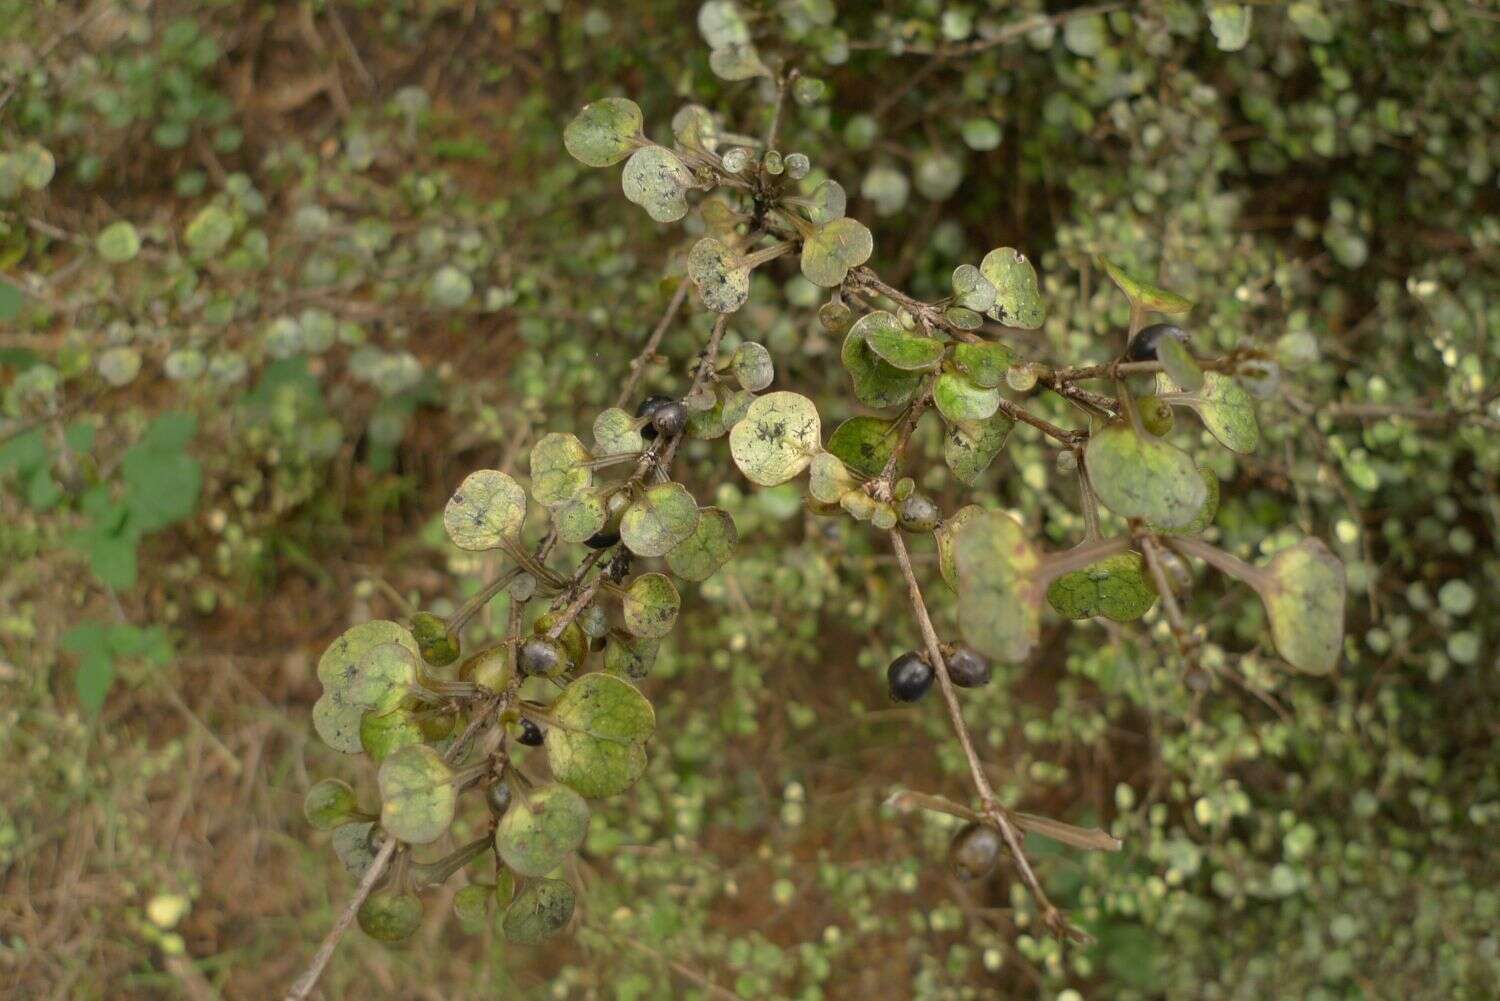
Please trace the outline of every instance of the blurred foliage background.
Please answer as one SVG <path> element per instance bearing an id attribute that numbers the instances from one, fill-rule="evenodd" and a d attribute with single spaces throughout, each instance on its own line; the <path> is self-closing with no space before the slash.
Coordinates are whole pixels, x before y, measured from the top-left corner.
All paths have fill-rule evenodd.
<path id="1" fill-rule="evenodd" d="M 1327 538 L 1350 568 L 1350 621 L 1343 668 L 1331 679 L 1292 676 L 1277 664 L 1253 593 L 1203 576 L 1188 602 L 1212 675 L 1190 686 L 1158 611 L 1134 627 L 1050 621 L 1043 653 L 964 701 L 991 775 L 1009 804 L 1108 828 L 1127 843 L 1115 856 L 1036 847 L 1044 884 L 1098 940 L 1066 948 L 1040 935 L 1006 870 L 980 885 L 958 883 L 945 864 L 949 817 L 895 814 L 881 805 L 899 787 L 968 797 L 962 758 L 936 703 L 891 708 L 882 667 L 916 638 L 898 573 L 864 525 L 806 516 L 798 487 L 751 490 L 717 442 L 692 442 L 679 469 L 699 499 L 732 510 L 746 543 L 735 562 L 694 593 L 647 686 L 662 721 L 648 774 L 630 794 L 601 803 L 586 851 L 584 920 L 572 935 L 532 951 L 461 931 L 434 906 L 415 946 L 392 952 L 352 933 L 324 981 L 325 997 L 1490 999 L 1500 994 L 1500 758 L 1496 754 L 1500 469 L 1500 12 L 1486 0 L 1302 0 L 1244 5 L 1161 0 L 1077 6 L 1036 0 L 746 0 L 761 54 L 804 72 L 781 142 L 842 182 L 876 238 L 875 268 L 920 296 L 941 297 L 952 267 L 1008 243 L 1039 262 L 1050 319 L 1020 350 L 1060 364 L 1108 361 L 1121 349 L 1127 309 L 1094 263 L 1101 253 L 1197 301 L 1189 323 L 1200 355 L 1251 345 L 1274 353 L 1283 369 L 1255 456 L 1207 450 L 1224 485 L 1217 544 L 1250 557 L 1302 533 Z M 442 612 L 475 588 L 486 567 L 447 546 L 435 517 L 456 482 L 480 465 L 513 470 L 541 432 L 584 428 L 613 395 L 681 275 L 682 232 L 653 224 L 618 194 L 616 172 L 583 169 L 562 152 L 561 127 L 583 101 L 618 93 L 640 102 L 653 135 L 691 100 L 758 134 L 768 112 L 762 85 L 715 78 L 690 3 L 466 0 L 0 0 L 0 992 L 12 998 L 274 997 L 293 978 L 352 886 L 299 809 L 310 775 L 350 774 L 309 728 L 317 653 L 349 623 L 399 611 L 379 582 Z M 813 395 L 828 424 L 856 412 L 812 288 L 784 263 L 768 269 L 730 333 L 772 347 L 779 386 Z M 1025 428 L 974 491 L 950 481 L 935 421 L 920 428 L 912 474 L 950 510 L 972 498 L 1009 507 L 1057 548 L 1081 534 L 1073 482 Z M 676 392 L 711 319 L 698 308 L 669 333 L 642 389 Z"/>

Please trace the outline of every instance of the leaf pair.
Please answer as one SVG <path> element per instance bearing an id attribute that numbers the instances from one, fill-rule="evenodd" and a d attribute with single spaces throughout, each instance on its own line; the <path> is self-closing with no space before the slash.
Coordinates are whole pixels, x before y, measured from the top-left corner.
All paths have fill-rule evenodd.
<path id="1" fill-rule="evenodd" d="M 362 719 L 367 711 L 393 709 L 417 678 L 417 646 L 409 631 L 398 623 L 386 620 L 372 620 L 350 628 L 328 647 L 318 664 L 317 674 L 324 687 L 323 694 L 314 705 L 313 721 L 319 735 L 330 747 L 343 753 L 361 753 L 360 731 Z"/>

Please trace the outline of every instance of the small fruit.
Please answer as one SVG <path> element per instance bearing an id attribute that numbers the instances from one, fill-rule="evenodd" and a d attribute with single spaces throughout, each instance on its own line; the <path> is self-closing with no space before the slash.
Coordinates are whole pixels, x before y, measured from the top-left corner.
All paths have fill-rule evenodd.
<path id="1" fill-rule="evenodd" d="M 446 666 L 458 659 L 460 652 L 458 639 L 449 633 L 445 622 L 441 617 L 429 612 L 420 612 L 412 617 L 412 634 L 423 660 L 430 665 L 440 667 Z"/>
<path id="2" fill-rule="evenodd" d="M 896 701 L 909 703 L 918 701 L 932 685 L 935 675 L 932 667 L 915 652 L 908 652 L 895 659 L 889 666 L 887 672 L 888 685 L 891 698 Z"/>
<path id="3" fill-rule="evenodd" d="M 520 645 L 518 657 L 518 666 L 522 676 L 553 676 L 562 672 L 568 665 L 568 657 L 562 645 L 554 640 L 539 636 L 533 636 Z"/>
<path id="4" fill-rule="evenodd" d="M 528 718 L 523 717 L 520 722 L 520 734 L 517 739 L 522 744 L 528 746 L 541 746 L 544 741 L 544 733 L 538 725 Z"/>
<path id="5" fill-rule="evenodd" d="M 651 424 L 650 420 L 658 409 L 673 402 L 668 396 L 653 395 L 647 397 L 641 401 L 636 410 L 635 414 L 637 418 L 646 418 L 647 422 L 641 431 L 642 438 L 647 441 L 657 439 L 659 431 Z"/>
<path id="6" fill-rule="evenodd" d="M 601 530 L 584 541 L 586 547 L 597 550 L 607 549 L 619 543 L 621 537 L 617 531 Z"/>
<path id="7" fill-rule="evenodd" d="M 994 828 L 976 823 L 969 823 L 956 834 L 950 846 L 950 862 L 960 879 L 970 880 L 982 878 L 994 870 L 1003 848 L 1001 836 Z"/>
<path id="8" fill-rule="evenodd" d="M 492 647 L 471 657 L 462 664 L 459 671 L 460 680 L 469 681 L 492 692 L 503 692 L 509 685 L 514 675 L 506 647 Z"/>
<path id="9" fill-rule="evenodd" d="M 977 688 L 988 684 L 992 676 L 992 665 L 988 659 L 966 646 L 957 646 L 946 660 L 949 676 L 955 685 L 965 688 Z"/>
<path id="10" fill-rule="evenodd" d="M 357 801 L 353 789 L 343 781 L 331 778 L 322 780 L 310 788 L 304 799 L 304 816 L 315 829 L 322 831 L 330 830 L 358 814 Z"/>
<path id="11" fill-rule="evenodd" d="M 1170 432 L 1174 423 L 1174 417 L 1171 405 L 1166 401 L 1155 395 L 1138 397 L 1135 402 L 1144 428 L 1150 433 L 1159 437 L 1164 436 Z"/>
<path id="12" fill-rule="evenodd" d="M 941 512 L 936 503 L 921 493 L 912 493 L 902 501 L 899 510 L 899 522 L 902 528 L 909 532 L 924 533 L 934 531 L 941 522 Z"/>
<path id="13" fill-rule="evenodd" d="M 368 897 L 357 913 L 358 924 L 365 933 L 378 941 L 389 943 L 400 942 L 411 936 L 420 926 L 423 914 L 420 898 L 414 893 L 391 888 L 376 891 Z"/>
<path id="14" fill-rule="evenodd" d="M 570 666 L 582 661 L 587 651 L 587 640 L 576 619 L 567 624 L 557 636 L 557 640 L 561 645 Z M 536 636 L 545 637 L 556 625 L 562 614 L 561 610 L 552 610 L 538 617 L 535 621 L 533 629 Z"/>
<path id="15" fill-rule="evenodd" d="M 486 802 L 492 814 L 497 817 L 504 815 L 510 806 L 512 799 L 512 791 L 510 785 L 502 778 L 497 778 L 486 790 Z"/>
<path id="16" fill-rule="evenodd" d="M 1125 349 L 1124 360 L 1128 362 L 1144 362 L 1157 360 L 1157 345 L 1163 337 L 1171 337 L 1185 343 L 1187 339 L 1187 333 L 1175 325 L 1164 323 L 1158 323 L 1142 329 L 1133 336 Z"/>
<path id="17" fill-rule="evenodd" d="M 672 401 L 659 407 L 653 412 L 651 420 L 652 427 L 661 435 L 671 437 L 681 433 L 685 426 L 689 415 L 686 407 L 682 402 Z"/>

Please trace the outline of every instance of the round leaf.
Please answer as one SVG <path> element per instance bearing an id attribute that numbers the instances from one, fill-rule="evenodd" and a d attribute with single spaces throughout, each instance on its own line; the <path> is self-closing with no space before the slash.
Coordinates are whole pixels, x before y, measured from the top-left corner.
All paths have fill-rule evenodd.
<path id="1" fill-rule="evenodd" d="M 337 779 L 330 778 L 322 780 L 311 787 L 305 796 L 303 807 L 304 815 L 311 826 L 318 830 L 330 830 L 340 825 L 359 811 L 354 790 L 346 783 Z"/>
<path id="2" fill-rule="evenodd" d="M 707 410 L 690 414 L 688 425 L 688 435 L 700 439 L 715 439 L 723 436 L 744 417 L 755 397 L 751 393 L 721 385 L 715 388 L 714 404 Z"/>
<path id="3" fill-rule="evenodd" d="M 865 341 L 874 353 L 893 367 L 906 371 L 926 371 L 938 366 L 947 351 L 945 342 L 932 338 L 911 333 L 898 329 L 881 328 L 868 330 L 865 334 Z"/>
<path id="4" fill-rule="evenodd" d="M 840 285 L 845 279 L 849 270 L 865 263 L 873 253 L 873 238 L 867 227 L 855 220 L 844 217 L 826 222 L 805 239 L 801 255 L 801 268 L 805 277 L 815 285 L 830 288 Z"/>
<path id="5" fill-rule="evenodd" d="M 1000 401 L 999 389 L 981 387 L 969 381 L 966 377 L 946 371 L 938 377 L 933 387 L 933 400 L 941 415 L 950 422 L 981 421 L 988 419 L 997 412 Z"/>
<path id="6" fill-rule="evenodd" d="M 1121 517 L 1141 518 L 1168 528 L 1179 528 L 1194 522 L 1207 502 L 1207 490 L 1197 466 L 1187 454 L 1161 439 L 1149 435 L 1137 436 L 1128 425 L 1117 424 L 1096 432 L 1085 450 L 1085 462 L 1090 481 L 1101 502 Z"/>
<path id="7" fill-rule="evenodd" d="M 894 453 L 896 443 L 895 422 L 869 416 L 856 416 L 845 421 L 832 433 L 827 444 L 827 452 L 840 459 L 843 466 L 867 477 L 878 477 Z"/>
<path id="8" fill-rule="evenodd" d="M 732 44 L 711 49 L 709 56 L 709 64 L 712 71 L 722 79 L 730 81 L 741 81 L 764 75 L 769 76 L 770 72 L 761 60 L 755 46 L 748 44 Z"/>
<path id="9" fill-rule="evenodd" d="M 621 539 L 630 550 L 639 556 L 658 557 L 665 555 L 692 535 L 700 519 L 699 507 L 692 496 L 682 484 L 669 482 L 651 486 L 625 511 L 620 524 Z"/>
<path id="10" fill-rule="evenodd" d="M 738 540 L 738 533 L 733 519 L 727 512 L 715 507 L 703 508 L 693 533 L 669 552 L 666 557 L 668 565 L 674 574 L 686 580 L 701 581 L 708 579 L 733 556 Z"/>
<path id="11" fill-rule="evenodd" d="M 1169 397 L 1173 402 L 1185 404 L 1195 411 L 1211 434 L 1227 448 L 1237 453 L 1246 454 L 1253 452 L 1259 444 L 1259 431 L 1253 400 L 1249 394 L 1229 376 L 1216 372 L 1204 372 L 1202 389 L 1176 397 Z"/>
<path id="12" fill-rule="evenodd" d="M 941 575 L 951 588 L 956 590 L 958 585 L 956 568 L 955 541 L 956 534 L 968 521 L 984 515 L 986 510 L 977 505 L 970 504 L 960 509 L 941 523 L 935 531 L 934 535 L 938 550 L 939 568 Z"/>
<path id="13" fill-rule="evenodd" d="M 981 653 L 998 659 L 1019 662 L 1027 658 L 1039 639 L 1041 590 L 1034 578 L 1041 558 L 1026 538 L 1021 524 L 1004 512 L 987 511 L 966 520 L 953 535 L 952 545 L 958 586 L 960 631 L 968 644 Z"/>
<path id="14" fill-rule="evenodd" d="M 841 350 L 841 361 L 851 377 L 856 397 L 868 406 L 882 408 L 901 406 L 910 401 L 921 383 L 922 374 L 898 369 L 881 359 L 870 347 L 866 339 L 867 335 L 883 332 L 898 332 L 902 329 L 895 317 L 887 311 L 876 311 L 863 316 L 848 331 Z"/>
<path id="15" fill-rule="evenodd" d="M 116 264 L 127 262 L 135 258 L 141 247 L 141 240 L 135 228 L 130 222 L 122 220 L 111 224 L 99 233 L 96 239 L 96 250 L 105 261 Z"/>
<path id="16" fill-rule="evenodd" d="M 748 300 L 751 269 L 741 264 L 739 256 L 728 246 L 714 237 L 704 237 L 696 242 L 689 253 L 687 261 L 687 273 L 697 289 L 705 307 L 716 313 L 727 314 L 735 312 Z"/>
<path id="17" fill-rule="evenodd" d="M 511 870 L 521 876 L 542 877 L 553 871 L 584 842 L 590 820 L 590 810 L 583 797 L 567 786 L 555 783 L 542 786 L 517 799 L 501 818 L 494 835 L 496 851 Z M 555 734 L 549 732 L 549 743 Z"/>
<path id="18" fill-rule="evenodd" d="M 1312 674 L 1328 674 L 1336 668 L 1342 652 L 1346 586 L 1344 566 L 1320 540 L 1306 539 L 1276 554 L 1264 568 L 1270 581 L 1261 590 L 1261 598 L 1266 608 L 1277 652 L 1294 668 Z"/>
<path id="19" fill-rule="evenodd" d="M 594 475 L 587 464 L 592 457 L 575 435 L 553 432 L 542 437 L 533 447 L 530 458 L 533 497 L 546 507 L 558 507 L 567 503 L 589 488 Z"/>
<path id="20" fill-rule="evenodd" d="M 1213 522 L 1217 514 L 1220 501 L 1220 486 L 1217 477 L 1208 469 L 1200 465 L 1198 469 L 1200 476 L 1204 483 L 1206 492 L 1206 501 L 1194 519 L 1185 525 L 1169 529 L 1148 521 L 1148 526 L 1157 533 L 1189 536 L 1202 534 Z"/>
<path id="21" fill-rule="evenodd" d="M 696 180 L 687 166 L 671 151 L 659 146 L 645 146 L 631 155 L 622 174 L 622 187 L 627 200 L 639 205 L 657 222 L 667 223 L 681 220 L 689 211 L 684 192 L 696 185 Z"/>
<path id="22" fill-rule="evenodd" d="M 637 146 L 643 123 L 641 110 L 634 102 L 624 98 L 612 97 L 587 104 L 564 129 L 564 144 L 569 154 L 584 164 L 594 167 L 606 167 L 626 159 Z"/>
<path id="23" fill-rule="evenodd" d="M 633 417 L 621 408 L 613 407 L 603 411 L 596 417 L 593 427 L 595 454 L 602 456 L 639 452 L 644 448 L 644 441 Z"/>
<path id="24" fill-rule="evenodd" d="M 575 680 L 551 706 L 554 724 L 549 730 L 546 745 L 549 765 L 555 778 L 586 798 L 598 798 L 621 793 L 637 781 L 646 768 L 645 743 L 655 731 L 655 714 L 649 701 L 627 682 L 612 674 L 592 673 Z"/>
<path id="25" fill-rule="evenodd" d="M 533 945 L 545 940 L 563 929 L 571 918 L 575 904 L 575 895 L 571 885 L 560 880 L 544 879 L 526 885 L 507 909 L 502 924 L 502 931 L 508 941 L 524 945 Z"/>
<path id="26" fill-rule="evenodd" d="M 331 839 L 333 849 L 348 874 L 357 880 L 362 877 L 375 858 L 377 851 L 374 841 L 376 825 L 372 820 L 342 824 L 334 830 Z"/>
<path id="27" fill-rule="evenodd" d="M 822 182 L 816 187 L 803 206 L 810 221 L 816 225 L 822 225 L 845 216 L 847 204 L 847 195 L 842 186 L 836 181 L 830 179 Z"/>
<path id="28" fill-rule="evenodd" d="M 1133 551 L 1109 557 L 1083 569 L 1062 575 L 1053 582 L 1047 592 L 1047 600 L 1057 612 L 1067 618 L 1078 619 L 1102 616 L 1118 622 L 1134 621 L 1144 615 L 1156 601 L 1156 592 L 1146 576 L 1142 557 Z"/>
<path id="29" fill-rule="evenodd" d="M 350 703 L 341 689 L 329 689 L 315 702 L 312 712 L 313 724 L 320 737 L 328 746 L 341 753 L 356 754 L 362 751 L 359 734 L 361 719 L 365 711 L 364 707 Z"/>
<path id="30" fill-rule="evenodd" d="M 390 643 L 399 643 L 415 654 L 419 653 L 416 642 L 409 631 L 399 623 L 387 620 L 371 620 L 350 628 L 330 644 L 319 661 L 316 674 L 325 687 L 342 689 L 357 678 L 360 670 L 360 663 L 370 651 Z"/>
<path id="31" fill-rule="evenodd" d="M 963 264 L 954 269 L 951 281 L 955 301 L 960 306 L 984 314 L 994 307 L 996 298 L 996 289 L 978 268 L 969 264 Z"/>
<path id="32" fill-rule="evenodd" d="M 608 519 L 607 505 L 604 496 L 595 492 L 587 492 L 578 495 L 552 510 L 553 523 L 557 529 L 559 538 L 566 542 L 582 542 L 603 529 Z"/>
<path id="33" fill-rule="evenodd" d="M 526 513 L 526 495 L 520 485 L 510 476 L 498 470 L 484 469 L 469 474 L 454 493 L 445 507 L 443 519 L 448 536 L 457 547 L 471 551 L 482 551 L 499 547 L 505 540 L 517 538 L 524 524 Z"/>
<path id="34" fill-rule="evenodd" d="M 341 687 L 347 703 L 368 709 L 384 710 L 394 707 L 408 692 L 418 677 L 418 656 L 402 643 L 394 642 L 377 646 L 365 654 L 358 662 L 355 676 Z"/>
<path id="35" fill-rule="evenodd" d="M 671 582 L 665 575 L 653 572 L 636 577 L 628 587 L 622 603 L 622 617 L 626 629 L 634 636 L 650 639 L 658 639 L 668 634 L 673 627 L 680 607 L 680 597 Z"/>
<path id="36" fill-rule="evenodd" d="M 973 484 L 1004 447 L 1015 422 L 1008 416 L 998 412 L 984 421 L 958 421 L 948 425 L 944 443 L 944 459 L 958 480 L 965 485 Z"/>
<path id="37" fill-rule="evenodd" d="M 1173 315 L 1184 315 L 1192 309 L 1192 302 L 1180 296 L 1133 276 L 1108 260 L 1101 258 L 1101 263 L 1108 275 L 1134 305 L 1142 309 Z"/>
<path id="38" fill-rule="evenodd" d="M 1006 345 L 994 342 L 984 342 L 976 343 L 965 342 L 955 345 L 953 355 L 954 368 L 975 385 L 984 388 L 997 388 L 1005 382 L 1007 371 L 1014 362 L 1014 354 Z"/>
<path id="39" fill-rule="evenodd" d="M 774 378 L 774 365 L 769 352 L 764 345 L 754 342 L 744 342 L 736 349 L 731 360 L 731 370 L 742 388 L 750 392 L 760 392 L 769 387 Z"/>
<path id="40" fill-rule="evenodd" d="M 987 312 L 991 317 L 1008 326 L 1030 329 L 1039 328 L 1045 318 L 1045 306 L 1042 300 L 1035 270 L 1026 257 L 1011 247 L 1001 247 L 989 252 L 981 262 L 980 270 L 996 291 L 995 305 Z"/>
<path id="41" fill-rule="evenodd" d="M 818 413 L 812 402 L 799 394 L 788 392 L 775 392 L 757 398 L 750 406 L 745 416 L 730 432 L 730 449 L 736 465 L 751 481 L 764 486 L 773 486 L 791 479 L 803 471 L 820 449 L 821 427 Z"/>
<path id="42" fill-rule="evenodd" d="M 645 677 L 654 663 L 659 649 L 659 641 L 652 639 L 635 638 L 621 632 L 615 632 L 610 635 L 605 648 L 605 671 L 634 681 Z"/>
<path id="43" fill-rule="evenodd" d="M 456 798 L 452 771 L 435 750 L 425 745 L 412 745 L 397 750 L 382 763 L 377 775 L 381 798 L 381 825 L 392 836 L 407 844 L 425 844 L 436 840 L 447 830 L 453 820 Z"/>

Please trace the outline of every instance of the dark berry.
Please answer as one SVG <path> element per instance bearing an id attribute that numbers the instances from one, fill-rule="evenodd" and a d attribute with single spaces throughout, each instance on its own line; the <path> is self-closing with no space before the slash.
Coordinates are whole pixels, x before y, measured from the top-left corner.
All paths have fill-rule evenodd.
<path id="1" fill-rule="evenodd" d="M 486 802 L 493 815 L 497 817 L 504 815 L 510 806 L 512 799 L 512 791 L 510 785 L 502 779 L 496 779 L 486 790 Z"/>
<path id="2" fill-rule="evenodd" d="M 619 543 L 621 536 L 615 531 L 601 530 L 585 540 L 584 545 L 591 549 L 600 550 L 607 549 Z"/>
<path id="3" fill-rule="evenodd" d="M 932 685 L 935 675 L 931 666 L 914 652 L 909 652 L 897 658 L 888 666 L 887 677 L 891 699 L 900 702 L 914 702 L 920 699 Z"/>
<path id="4" fill-rule="evenodd" d="M 662 405 L 653 412 L 651 420 L 652 427 L 660 434 L 667 437 L 672 437 L 680 433 L 685 428 L 688 417 L 687 407 L 682 402 L 673 401 Z"/>
<path id="5" fill-rule="evenodd" d="M 1173 324 L 1159 323 L 1147 327 L 1141 330 L 1129 341 L 1123 359 L 1128 362 L 1144 362 L 1157 360 L 1157 344 L 1164 337 L 1171 337 L 1183 342 L 1188 338 L 1186 332 Z"/>
<path id="6" fill-rule="evenodd" d="M 522 744 L 528 746 L 542 746 L 544 739 L 544 734 L 541 728 L 531 720 L 523 717 L 520 722 L 520 734 L 517 740 Z"/>
<path id="7" fill-rule="evenodd" d="M 913 493 L 902 502 L 898 514 L 901 527 L 909 532 L 926 533 L 936 529 L 941 520 L 941 511 L 931 499 L 920 493 Z"/>
<path id="8" fill-rule="evenodd" d="M 1001 836 L 994 828 L 971 822 L 959 831 L 950 845 L 950 861 L 959 878 L 969 880 L 981 878 L 993 871 L 1003 848 Z"/>
<path id="9" fill-rule="evenodd" d="M 977 688 L 988 684 L 992 676 L 992 666 L 988 659 L 968 647 L 958 646 L 948 657 L 946 661 L 950 678 L 956 686 L 967 688 Z"/>
<path id="10" fill-rule="evenodd" d="M 526 676 L 551 676 L 560 672 L 566 666 L 567 658 L 561 644 L 547 638 L 534 636 L 521 644 L 518 655 L 518 665 L 521 673 Z"/>
<path id="11" fill-rule="evenodd" d="M 652 418 L 658 409 L 673 402 L 668 396 L 653 395 L 647 397 L 641 401 L 636 410 L 636 418 Z M 654 440 L 658 435 L 658 431 L 649 421 L 641 430 L 643 440 Z"/>

